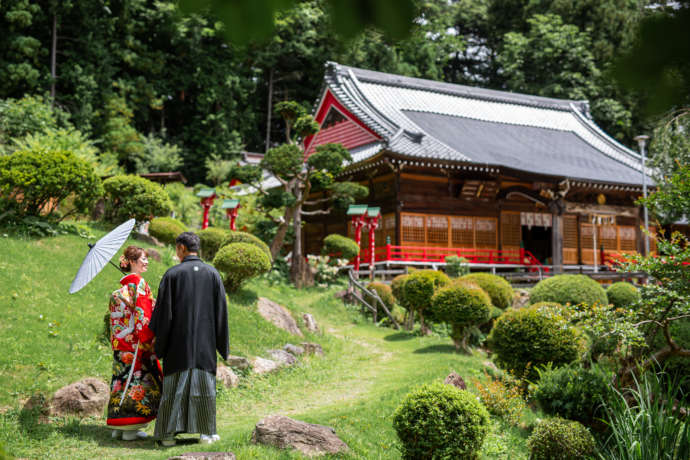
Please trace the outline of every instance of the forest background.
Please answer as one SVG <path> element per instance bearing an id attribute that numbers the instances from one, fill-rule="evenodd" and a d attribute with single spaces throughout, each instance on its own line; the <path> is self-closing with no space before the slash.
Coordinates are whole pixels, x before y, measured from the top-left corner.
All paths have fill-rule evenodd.
<path id="1" fill-rule="evenodd" d="M 41 124 L 40 106 L 53 105 L 53 113 L 46 116 L 53 131 L 43 129 L 44 142 L 79 142 L 98 157 L 102 174 L 180 170 L 193 182 L 219 182 L 243 150 L 263 152 L 283 141 L 283 123 L 268 107 L 269 93 L 273 103 L 293 99 L 309 109 L 319 96 L 326 61 L 411 76 L 551 97 L 589 100 L 595 122 L 622 143 L 633 147 L 632 136 L 650 130 L 656 120 L 647 116 L 645 95 L 623 87 L 614 77 L 614 63 L 631 49 L 640 20 L 657 10 L 646 0 L 415 0 L 416 12 L 413 27 L 405 39 L 395 42 L 373 27 L 346 39 L 334 32 L 329 5 L 323 0 L 300 1 L 293 8 L 275 13 L 273 33 L 268 39 L 228 42 L 226 26 L 211 11 L 181 12 L 178 2 L 142 0 L 114 1 L 92 0 L 2 0 L 0 8 L 0 154 L 15 150 L 20 132 L 13 132 L 12 117 L 23 117 L 22 127 L 28 131 L 27 112 Z"/>

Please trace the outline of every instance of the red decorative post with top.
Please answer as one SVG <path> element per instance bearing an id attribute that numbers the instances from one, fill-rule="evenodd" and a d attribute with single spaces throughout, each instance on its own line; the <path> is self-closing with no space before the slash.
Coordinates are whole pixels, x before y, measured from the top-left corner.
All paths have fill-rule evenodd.
<path id="1" fill-rule="evenodd" d="M 350 205 L 347 212 L 347 216 L 352 216 L 352 222 L 354 230 L 354 239 L 358 246 L 359 251 L 354 261 L 354 270 L 357 277 L 360 264 L 361 240 L 361 230 L 366 222 L 366 217 L 367 205 Z"/>
<path id="2" fill-rule="evenodd" d="M 208 216 L 210 208 L 213 204 L 215 197 L 216 199 L 215 189 L 202 189 L 195 195 L 201 199 L 201 204 L 204 209 L 203 213 L 202 230 L 208 228 Z"/>
<path id="3" fill-rule="evenodd" d="M 236 231 L 236 220 L 240 206 L 239 201 L 235 199 L 225 199 L 222 204 L 221 209 L 226 209 L 226 214 L 230 221 L 230 230 Z"/>
<path id="4" fill-rule="evenodd" d="M 380 215 L 380 207 L 369 207 L 366 214 L 367 220 L 366 224 L 369 231 L 369 259 L 370 275 L 370 279 L 374 279 L 375 255 L 375 231 L 378 226 Z"/>

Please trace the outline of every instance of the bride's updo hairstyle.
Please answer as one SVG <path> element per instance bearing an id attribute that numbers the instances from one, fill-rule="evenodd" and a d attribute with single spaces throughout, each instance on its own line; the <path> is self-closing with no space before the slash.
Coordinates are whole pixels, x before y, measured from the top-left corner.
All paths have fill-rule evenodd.
<path id="1" fill-rule="evenodd" d="M 131 271 L 131 263 L 139 259 L 145 252 L 143 248 L 130 245 L 125 250 L 122 256 L 120 256 L 119 263 L 121 269 L 128 272 Z"/>

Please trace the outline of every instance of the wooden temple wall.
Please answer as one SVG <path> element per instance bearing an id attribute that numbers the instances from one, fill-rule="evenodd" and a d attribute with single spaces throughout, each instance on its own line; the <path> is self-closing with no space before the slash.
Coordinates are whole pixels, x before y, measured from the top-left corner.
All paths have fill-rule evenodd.
<path id="1" fill-rule="evenodd" d="M 388 240 L 394 245 L 457 248 L 516 250 L 520 248 L 525 215 L 534 220 L 537 226 L 541 220 L 551 226 L 556 217 L 545 207 L 526 200 L 468 199 L 463 196 L 465 189 L 460 187 L 463 182 L 443 177 L 407 173 L 396 177 L 392 172 L 360 182 L 369 187 L 370 195 L 365 202 L 371 206 L 380 206 L 382 213 L 375 235 L 376 247 L 383 247 Z M 598 205 L 583 203 L 570 203 L 558 224 L 562 243 L 562 261 L 564 265 L 590 264 L 594 263 L 593 226 L 588 220 L 586 212 L 595 212 Z M 639 228 L 638 208 L 630 206 L 622 210 L 624 215 L 617 216 L 615 225 L 597 225 L 597 245 L 607 251 L 624 254 L 640 251 L 644 236 Z M 334 214 L 319 222 L 310 222 L 305 225 L 305 248 L 308 253 L 320 253 L 323 237 L 334 232 L 354 238 L 354 230 L 349 218 L 342 214 Z M 501 187 L 516 186 L 531 187 L 531 183 L 502 180 Z M 368 233 L 365 226 L 361 236 L 362 249 L 368 247 Z M 657 251 L 652 237 L 650 250 Z M 482 190 L 480 186 L 477 193 L 478 198 Z M 500 189 L 497 184 L 494 196 Z"/>

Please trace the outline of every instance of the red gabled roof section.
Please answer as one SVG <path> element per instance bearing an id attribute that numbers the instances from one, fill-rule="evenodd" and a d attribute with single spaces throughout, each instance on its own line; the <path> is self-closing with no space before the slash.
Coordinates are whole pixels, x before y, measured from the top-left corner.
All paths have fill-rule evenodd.
<path id="1" fill-rule="evenodd" d="M 350 149 L 363 145 L 378 141 L 382 138 L 344 107 L 328 89 L 325 94 L 318 109 L 315 119 L 322 128 L 317 134 L 307 137 L 304 142 L 306 156 L 311 155 L 317 146 L 329 143 L 341 143 L 345 148 Z M 327 126 L 324 126 L 324 122 L 328 119 L 331 123 Z"/>

